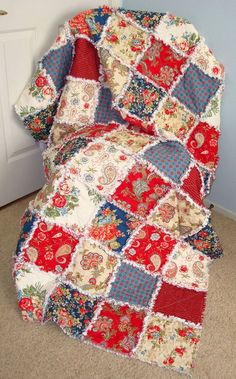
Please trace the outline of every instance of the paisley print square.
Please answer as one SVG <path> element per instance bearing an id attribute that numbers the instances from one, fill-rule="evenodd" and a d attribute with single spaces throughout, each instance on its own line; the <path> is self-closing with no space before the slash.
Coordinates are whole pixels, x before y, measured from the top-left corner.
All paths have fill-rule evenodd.
<path id="1" fill-rule="evenodd" d="M 202 316 L 204 311 L 206 299 L 206 292 L 195 291 L 195 290 L 185 288 L 181 288 L 171 284 L 163 282 L 160 290 L 154 302 L 153 311 L 162 313 L 167 316 L 174 316 L 182 319 L 188 321 L 198 324 L 202 323 Z"/>
<path id="2" fill-rule="evenodd" d="M 156 40 L 152 35 L 151 40 L 151 45 L 144 53 L 136 68 L 140 73 L 146 76 L 153 81 L 159 86 L 165 90 L 169 90 L 170 88 L 177 79 L 179 75 L 181 75 L 183 68 L 186 63 L 187 59 L 173 50 L 161 40 Z"/>
<path id="3" fill-rule="evenodd" d="M 219 131 L 212 127 L 206 122 L 200 122 L 194 129 L 190 135 L 187 142 L 187 146 L 189 150 L 197 161 L 198 161 L 210 169 L 214 169 L 218 162 L 218 145 Z"/>
<path id="4" fill-rule="evenodd" d="M 199 115 L 204 112 L 210 100 L 215 94 L 219 87 L 221 83 L 218 79 L 210 77 L 197 67 L 196 65 L 190 64 L 184 75 L 174 89 L 172 95 L 174 96 L 188 108 L 192 113 Z"/>
<path id="5" fill-rule="evenodd" d="M 120 130 L 116 130 L 105 137 L 106 140 L 125 148 L 126 149 L 130 152 L 132 153 L 136 153 L 143 149 L 147 144 L 152 142 L 153 141 L 151 137 L 143 133 L 144 134 L 138 133 L 136 133 L 130 130 L 124 129 Z"/>
<path id="6" fill-rule="evenodd" d="M 161 100 L 164 96 L 164 92 L 159 88 L 156 87 L 142 78 L 134 74 L 126 90 L 121 98 L 118 103 L 118 107 L 124 112 L 128 111 L 132 115 L 136 116 L 144 121 L 149 121 L 152 115 L 157 108 Z"/>
<path id="7" fill-rule="evenodd" d="M 146 159 L 154 165 L 167 176 L 172 180 L 177 183 L 179 183 L 181 178 L 190 164 L 190 156 L 187 150 L 183 145 L 176 141 L 167 141 L 165 142 L 161 142 L 153 146 L 145 151 L 144 155 L 145 159 Z"/>
<path id="8" fill-rule="evenodd" d="M 56 273 L 60 273 L 65 270 L 68 266 L 71 260 L 72 255 L 78 242 L 78 240 L 70 234 L 66 232 L 63 228 L 54 224 L 40 220 L 37 224 L 37 226 L 33 234 L 28 242 L 27 247 L 23 251 L 23 257 L 25 262 L 29 262 L 36 265 L 41 269 L 47 272 L 50 271 Z"/>
<path id="9" fill-rule="evenodd" d="M 56 120 L 60 122 L 60 123 L 77 124 L 77 126 L 83 126 L 87 124 L 91 124 L 94 120 L 94 116 L 96 107 L 96 100 L 98 96 L 99 88 L 98 84 L 95 81 L 91 82 L 90 80 L 80 79 L 77 78 L 73 80 L 71 76 L 67 81 L 62 93 L 56 115 Z"/>
<path id="10" fill-rule="evenodd" d="M 178 285 L 179 287 L 183 287 L 191 289 L 206 291 L 208 287 L 208 267 L 211 259 L 198 252 L 194 250 L 187 244 L 181 243 L 175 250 L 171 257 L 170 262 L 167 263 L 164 269 L 163 276 L 163 280 L 169 283 Z"/>
<path id="11" fill-rule="evenodd" d="M 194 115 L 183 106 L 178 100 L 171 97 L 168 97 L 158 112 L 154 114 L 155 128 L 156 126 L 157 131 L 160 129 L 164 130 L 167 135 L 173 136 L 173 134 L 178 138 L 182 140 L 184 139 L 186 135 L 193 126 L 195 121 Z"/>
<path id="12" fill-rule="evenodd" d="M 200 340 L 201 330 L 198 328 L 190 326 L 183 322 L 156 315 L 151 315 L 148 319 L 145 329 L 137 348 L 135 351 L 135 356 L 139 359 L 146 362 L 156 363 L 160 366 L 170 368 L 174 368 L 180 372 L 188 374 L 191 372 L 193 366 L 192 362 Z"/>
<path id="13" fill-rule="evenodd" d="M 150 171 L 144 164 L 137 163 L 129 172 L 127 176 L 114 193 L 111 197 L 119 205 L 127 210 L 132 212 L 142 217 L 146 217 L 150 212 L 150 210 L 154 208 L 159 200 L 166 194 L 171 187 L 169 183 L 165 181 L 153 171 Z"/>
<path id="14" fill-rule="evenodd" d="M 119 254 L 134 230 L 140 225 L 140 221 L 133 216 L 122 210 L 113 204 L 108 202 L 106 202 L 100 209 L 95 217 L 89 230 L 89 235 L 96 240 L 100 241 L 113 251 Z"/>
<path id="15" fill-rule="evenodd" d="M 118 301 L 124 302 L 138 306 L 144 307 L 148 307 L 152 295 L 154 291 L 159 278 L 150 275 L 142 270 L 122 261 L 116 274 L 115 279 L 111 284 L 111 288 L 108 297 L 114 299 Z"/>
<path id="16" fill-rule="evenodd" d="M 94 344 L 102 347 L 122 354 L 129 355 L 137 344 L 140 334 L 142 330 L 145 313 L 143 310 L 137 311 L 132 309 L 127 305 L 122 305 L 122 306 L 105 302 L 99 314 L 91 328 L 89 328 L 84 339 L 93 343 Z"/>
<path id="17" fill-rule="evenodd" d="M 129 21 L 122 18 L 116 15 L 115 15 L 110 18 L 108 26 L 105 31 L 105 34 L 101 42 L 101 47 L 112 50 L 115 56 L 119 58 L 123 62 L 127 65 L 133 65 L 141 54 L 147 45 L 149 37 L 148 33 L 132 25 Z"/>
<path id="18" fill-rule="evenodd" d="M 90 298 L 90 297 L 79 292 L 67 284 L 63 283 L 54 288 L 50 296 L 45 310 L 44 321 L 53 321 L 57 323 L 62 329 L 65 333 L 75 338 L 80 338 L 82 333 L 83 333 L 89 324 L 93 316 L 98 304 L 98 300 Z"/>
<path id="19" fill-rule="evenodd" d="M 66 281 L 70 281 L 73 285 L 86 292 L 92 295 L 98 295 L 103 294 L 106 290 L 110 279 L 116 266 L 117 262 L 117 258 L 112 255 L 108 255 L 102 248 L 90 242 L 84 240 L 77 248 L 73 261 L 67 270 L 65 276 Z"/>
<path id="20" fill-rule="evenodd" d="M 176 240 L 169 235 L 152 225 L 146 224 L 135 235 L 132 240 L 132 242 L 124 251 L 124 255 L 128 260 L 133 261 L 143 266 L 147 271 L 154 272 L 160 272 L 167 260 L 169 255 L 176 243 Z"/>

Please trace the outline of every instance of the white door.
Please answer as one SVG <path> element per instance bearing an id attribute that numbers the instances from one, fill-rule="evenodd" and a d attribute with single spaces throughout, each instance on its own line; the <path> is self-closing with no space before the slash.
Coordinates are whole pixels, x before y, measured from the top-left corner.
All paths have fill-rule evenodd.
<path id="1" fill-rule="evenodd" d="M 0 10 L 8 13 L 0 16 L 0 207 L 38 189 L 43 185 L 44 179 L 41 155 L 39 146 L 24 128 L 14 111 L 13 106 L 34 71 L 36 62 L 50 46 L 58 32 L 59 26 L 78 12 L 104 4 L 115 6 L 119 6 L 119 1 L 72 0 L 68 1 L 62 0 L 51 1 L 45 0 L 36 1 L 28 0 L 0 0 Z"/>

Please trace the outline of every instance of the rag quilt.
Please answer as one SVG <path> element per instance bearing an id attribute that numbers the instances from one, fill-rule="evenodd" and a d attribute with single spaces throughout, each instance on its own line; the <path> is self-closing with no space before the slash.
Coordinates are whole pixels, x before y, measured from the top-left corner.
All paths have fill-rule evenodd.
<path id="1" fill-rule="evenodd" d="M 208 269 L 212 261 L 223 254 L 219 240 L 212 227 L 210 212 L 203 203 L 203 198 L 209 193 L 218 161 L 218 143 L 220 123 L 220 105 L 224 82 L 224 67 L 216 59 L 203 38 L 189 21 L 171 14 L 102 7 L 81 12 L 64 24 L 52 46 L 39 61 L 35 73 L 16 104 L 16 111 L 36 140 L 47 142 L 47 148 L 43 153 L 46 183 L 26 210 L 21 222 L 22 227 L 15 255 L 13 272 L 16 283 L 19 307 L 25 320 L 54 321 L 70 336 L 111 352 L 189 374 L 193 366 L 193 359 L 199 344 L 208 284 Z"/>

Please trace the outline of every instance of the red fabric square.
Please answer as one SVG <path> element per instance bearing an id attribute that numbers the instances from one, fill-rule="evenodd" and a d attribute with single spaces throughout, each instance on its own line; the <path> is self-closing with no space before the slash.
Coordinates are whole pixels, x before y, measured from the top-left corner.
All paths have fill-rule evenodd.
<path id="1" fill-rule="evenodd" d="M 201 323 L 203 315 L 205 304 L 206 296 L 206 292 L 196 291 L 184 288 L 180 288 L 176 286 L 163 282 L 162 286 L 160 290 L 154 303 L 153 311 L 162 313 L 168 316 L 175 316 L 194 323 Z"/>
<path id="2" fill-rule="evenodd" d="M 124 251 L 125 257 L 130 260 L 145 266 L 146 270 L 153 272 L 157 272 L 161 270 L 166 261 L 168 256 L 177 242 L 173 239 L 169 235 L 163 232 L 159 229 L 151 225 L 147 224 L 141 228 L 138 234 L 134 238 L 131 245 Z"/>
<path id="3" fill-rule="evenodd" d="M 80 38 L 75 41 L 75 54 L 71 68 L 70 75 L 74 77 L 88 79 L 98 81 L 99 75 L 99 58 L 96 49 L 92 43 L 85 39 Z"/>
<path id="4" fill-rule="evenodd" d="M 163 41 L 157 40 L 153 37 L 151 37 L 151 46 L 147 50 L 136 68 L 137 70 L 155 82 L 166 90 L 170 88 L 177 78 L 182 72 L 182 69 L 185 64 L 187 59 L 174 51 L 169 46 L 165 45 Z"/>
<path id="5" fill-rule="evenodd" d="M 93 325 L 91 330 L 88 330 L 85 340 L 89 340 L 96 345 L 100 345 L 105 348 L 113 350 L 125 354 L 130 354 L 137 343 L 143 326 L 143 322 L 146 312 L 133 310 L 127 305 L 122 306 L 105 303 L 97 319 Z"/>
<path id="6" fill-rule="evenodd" d="M 55 225 L 49 224 L 44 221 L 40 221 L 29 242 L 27 248 L 23 250 L 23 255 L 26 262 L 30 262 L 36 264 L 41 269 L 45 271 L 51 271 L 57 273 L 64 271 L 68 266 L 71 260 L 71 257 L 76 245 L 78 242 L 78 240 L 68 233 L 64 231 L 62 227 Z"/>
<path id="7" fill-rule="evenodd" d="M 168 182 L 165 181 L 159 176 L 154 172 L 149 170 L 147 167 L 141 164 L 136 164 L 130 171 L 128 175 L 125 179 L 117 189 L 111 198 L 116 201 L 118 205 L 119 205 L 128 211 L 130 211 L 143 217 L 146 217 L 153 208 L 157 205 L 157 201 L 163 197 L 167 193 L 171 186 Z"/>
<path id="8" fill-rule="evenodd" d="M 187 142 L 187 146 L 190 152 L 191 152 L 195 159 L 199 161 L 208 167 L 208 168 L 213 169 L 217 165 L 218 161 L 218 146 L 219 132 L 215 128 L 211 127 L 208 123 L 204 122 L 200 122 L 194 129 L 191 134 Z"/>
<path id="9" fill-rule="evenodd" d="M 203 205 L 202 197 L 201 193 L 202 183 L 201 175 L 197 167 L 193 167 L 190 171 L 188 176 L 187 177 L 183 182 L 183 184 L 181 188 L 182 189 L 188 194 L 189 194 L 192 199 L 197 203 L 201 205 Z"/>

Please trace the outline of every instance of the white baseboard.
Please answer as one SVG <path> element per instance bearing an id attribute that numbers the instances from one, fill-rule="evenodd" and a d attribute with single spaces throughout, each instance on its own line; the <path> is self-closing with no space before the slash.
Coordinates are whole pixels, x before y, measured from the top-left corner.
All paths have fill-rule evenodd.
<path id="1" fill-rule="evenodd" d="M 211 204 L 215 205 L 214 206 L 214 210 L 219 213 L 227 217 L 236 221 L 236 213 L 232 212 L 232 211 L 225 208 L 215 203 L 210 201 L 211 200 L 204 200 L 204 204 L 205 202 L 206 206 L 209 206 Z"/>

